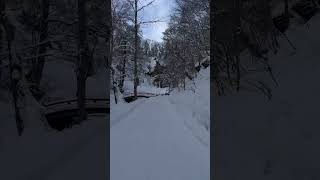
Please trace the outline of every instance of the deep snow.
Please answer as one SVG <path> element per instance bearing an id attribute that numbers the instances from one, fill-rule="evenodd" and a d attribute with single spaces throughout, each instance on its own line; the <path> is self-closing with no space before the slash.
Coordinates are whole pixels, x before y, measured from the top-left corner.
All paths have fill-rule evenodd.
<path id="1" fill-rule="evenodd" d="M 203 70 L 195 82 L 197 89 L 192 82 L 186 86 L 197 90 L 194 92 L 190 90 L 178 92 L 174 91 L 170 96 L 159 96 L 146 99 L 139 99 L 129 104 L 122 101 L 117 104 L 114 103 L 113 98 L 111 98 L 111 133 L 110 141 L 111 171 L 111 180 L 131 179 L 136 180 L 146 180 L 150 179 L 155 180 L 159 179 L 174 180 L 180 179 L 187 180 L 201 180 L 209 179 L 210 175 L 209 136 L 209 129 L 204 128 L 209 126 L 209 69 Z M 152 91 L 152 87 L 142 89 Z"/>

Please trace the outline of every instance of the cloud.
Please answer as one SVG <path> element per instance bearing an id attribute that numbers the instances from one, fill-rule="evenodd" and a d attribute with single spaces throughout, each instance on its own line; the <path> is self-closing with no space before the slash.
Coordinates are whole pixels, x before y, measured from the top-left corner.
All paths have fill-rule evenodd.
<path id="1" fill-rule="evenodd" d="M 168 23 L 170 16 L 171 11 L 173 7 L 174 0 L 155 0 L 155 2 L 150 6 L 144 9 L 141 13 L 140 17 L 143 21 L 158 20 L 165 21 L 163 22 L 149 24 L 142 26 L 143 36 L 147 39 L 151 39 L 157 41 L 162 41 L 163 34 L 162 33 L 167 29 Z M 143 0 L 141 4 L 146 4 L 151 1 L 149 0 Z"/>

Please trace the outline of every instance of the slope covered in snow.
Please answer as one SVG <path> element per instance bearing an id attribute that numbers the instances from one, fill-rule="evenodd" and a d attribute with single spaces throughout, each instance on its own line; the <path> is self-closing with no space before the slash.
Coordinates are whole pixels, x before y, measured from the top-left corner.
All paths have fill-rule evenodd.
<path id="1" fill-rule="evenodd" d="M 173 180 L 180 179 L 188 180 L 203 179 L 209 179 L 210 175 L 209 136 L 209 132 L 205 124 L 209 123 L 209 69 L 203 71 L 195 81 L 196 87 L 195 92 L 191 91 L 176 91 L 168 96 L 160 96 L 147 99 L 139 99 L 129 104 L 122 102 L 115 105 L 111 97 L 111 136 L 110 140 L 111 171 L 111 180 L 132 179 L 136 180 L 161 179 Z M 193 82 L 187 87 L 191 87 L 195 88 Z"/>
<path id="2" fill-rule="evenodd" d="M 320 38 L 318 34 L 320 30 L 320 18 L 318 14 L 309 22 L 310 26 L 309 29 L 304 26 L 289 30 L 287 34 L 289 38 L 298 50 L 293 54 L 292 49 L 285 39 L 281 39 L 280 44 L 281 48 L 278 54 L 271 57 L 271 61 L 277 78 L 279 82 L 279 87 L 273 89 L 273 97 L 270 102 L 260 94 L 248 93 L 244 92 L 224 97 L 214 97 L 214 110 L 213 115 L 215 130 L 215 155 L 216 163 L 220 165 L 216 167 L 216 178 L 229 180 L 240 179 L 254 180 L 259 179 L 281 180 L 286 179 L 320 179 L 319 172 L 320 159 L 319 152 L 320 148 L 319 141 L 320 136 L 319 107 L 320 97 L 319 93 L 320 87 L 318 80 L 320 76 L 320 53 L 319 49 L 320 45 Z"/>

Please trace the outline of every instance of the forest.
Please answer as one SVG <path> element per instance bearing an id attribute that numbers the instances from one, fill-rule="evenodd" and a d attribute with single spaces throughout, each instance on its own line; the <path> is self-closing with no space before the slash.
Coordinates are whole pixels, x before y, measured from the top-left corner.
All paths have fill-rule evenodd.
<path id="1" fill-rule="evenodd" d="M 203 0 L 199 1 L 181 0 L 175 1 L 176 6 L 170 16 L 167 29 L 163 33 L 163 41 L 159 42 L 149 39 L 145 39 L 141 29 L 151 24 L 161 23 L 161 18 L 143 20 L 141 12 L 142 11 L 152 5 L 156 1 L 112 1 L 113 23 L 112 56 L 112 87 L 115 94 L 124 92 L 124 84 L 127 80 L 133 82 L 134 88 L 134 96 L 136 97 L 139 84 L 143 82 L 145 78 L 149 78 L 150 84 L 162 88 L 169 88 L 170 92 L 174 88 L 185 88 L 186 77 L 190 80 L 194 79 L 199 71 L 203 63 L 209 65 L 210 46 L 209 43 L 210 33 L 209 18 L 209 0 Z M 144 3 L 146 5 L 139 5 Z"/>

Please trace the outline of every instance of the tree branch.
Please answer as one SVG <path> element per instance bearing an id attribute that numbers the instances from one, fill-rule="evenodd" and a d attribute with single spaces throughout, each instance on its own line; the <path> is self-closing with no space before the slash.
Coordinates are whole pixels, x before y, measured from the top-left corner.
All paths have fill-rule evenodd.
<path id="1" fill-rule="evenodd" d="M 126 1 L 131 5 L 131 6 L 134 10 L 135 9 L 134 6 L 133 2 L 129 0 Z"/>
<path id="2" fill-rule="evenodd" d="M 148 24 L 155 23 L 164 22 L 166 21 L 156 20 L 153 20 L 149 21 L 144 21 L 139 23 L 139 25 L 144 24 Z"/>
<path id="3" fill-rule="evenodd" d="M 152 0 L 152 1 L 138 9 L 137 12 L 138 12 L 149 6 L 155 2 L 155 0 Z"/>

